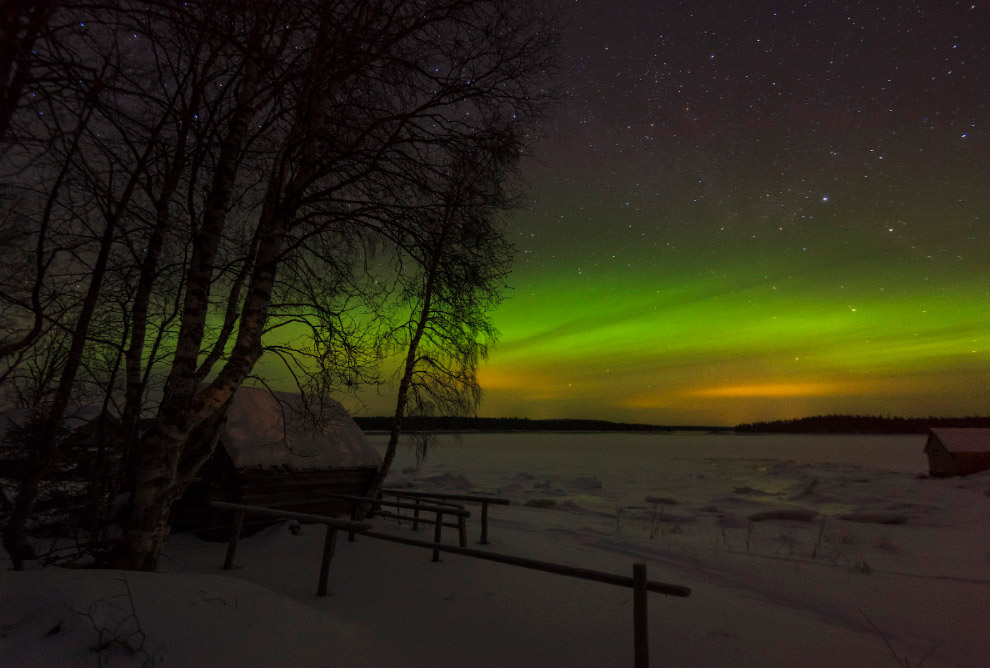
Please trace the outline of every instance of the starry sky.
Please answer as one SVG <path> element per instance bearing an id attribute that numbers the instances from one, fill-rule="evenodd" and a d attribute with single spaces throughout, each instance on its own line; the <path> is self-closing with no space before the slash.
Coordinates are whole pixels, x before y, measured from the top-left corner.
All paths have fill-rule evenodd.
<path id="1" fill-rule="evenodd" d="M 510 216 L 509 229 L 519 253 L 506 301 L 493 316 L 502 337 L 479 375 L 485 394 L 481 416 L 580 417 L 656 423 L 715 425 L 833 413 L 917 416 L 990 414 L 990 9 L 987 2 L 667 2 L 660 0 L 564 0 L 566 22 L 560 76 L 566 95 L 524 171 L 530 188 L 527 206 Z"/>

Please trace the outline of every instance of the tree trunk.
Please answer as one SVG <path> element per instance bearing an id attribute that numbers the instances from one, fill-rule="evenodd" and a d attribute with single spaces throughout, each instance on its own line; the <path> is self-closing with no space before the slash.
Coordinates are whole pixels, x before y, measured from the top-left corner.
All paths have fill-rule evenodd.
<path id="1" fill-rule="evenodd" d="M 390 435 L 385 454 L 367 495 L 374 497 L 383 485 L 394 459 L 404 420 L 409 391 L 416 366 L 419 344 L 430 319 L 434 288 L 441 258 L 446 241 L 450 223 L 450 215 L 445 215 L 440 235 L 432 253 L 423 292 L 423 302 L 420 309 L 415 331 L 410 341 L 404 368 L 397 395 L 395 411 L 390 426 Z"/>
<path id="2" fill-rule="evenodd" d="M 115 567 L 154 571 L 168 534 L 169 515 L 172 504 L 180 497 L 196 472 L 212 451 L 215 440 L 207 451 L 197 452 L 189 446 L 201 442 L 212 429 L 219 429 L 218 421 L 225 415 L 225 407 L 261 355 L 261 343 L 284 234 L 281 220 L 260 222 L 269 229 L 260 236 L 259 251 L 243 307 L 239 332 L 228 361 L 212 384 L 190 396 L 167 390 L 155 425 L 143 440 L 141 461 L 136 478 L 133 503 L 129 522 L 114 559 Z M 188 378 L 175 381 L 180 386 L 191 383 Z M 187 367 L 185 373 L 194 374 L 196 369 Z M 170 383 L 177 372 L 173 366 Z"/>
<path id="3" fill-rule="evenodd" d="M 215 257 L 225 228 L 227 213 L 236 181 L 240 155 L 256 112 L 255 103 L 261 77 L 258 51 L 250 50 L 246 58 L 244 76 L 238 88 L 238 99 L 227 127 L 227 133 L 220 145 L 202 221 L 195 234 L 189 271 L 185 280 L 181 322 L 175 352 L 155 426 L 143 437 L 133 474 L 133 486 L 130 516 L 126 529 L 116 548 L 113 562 L 118 568 L 154 570 L 167 536 L 170 506 L 175 500 L 179 467 L 185 442 L 198 424 L 215 413 L 233 395 L 246 373 L 233 383 L 216 381 L 208 388 L 214 392 L 196 392 L 196 372 L 208 310 Z"/>
<path id="4" fill-rule="evenodd" d="M 226 404 L 184 435 L 168 430 L 159 423 L 143 438 L 141 465 L 137 473 L 132 514 L 127 530 L 114 556 L 113 563 L 114 567 L 135 570 L 155 570 L 169 533 L 171 508 L 193 480 L 192 471 L 181 472 L 184 452 L 199 446 L 199 459 L 191 469 L 198 469 L 215 449 L 226 415 Z"/>

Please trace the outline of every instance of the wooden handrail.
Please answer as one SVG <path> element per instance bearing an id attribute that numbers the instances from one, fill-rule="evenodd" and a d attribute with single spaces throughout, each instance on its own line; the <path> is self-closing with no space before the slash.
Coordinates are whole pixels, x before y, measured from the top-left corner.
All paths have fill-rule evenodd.
<path id="1" fill-rule="evenodd" d="M 365 532 L 373 527 L 370 523 L 339 519 L 322 515 L 283 510 L 270 507 L 249 505 L 226 502 L 214 502 L 209 502 L 210 506 L 218 509 L 273 516 L 288 519 L 325 524 L 341 530 Z"/>
<path id="2" fill-rule="evenodd" d="M 262 514 L 327 524 L 317 595 L 326 597 L 330 563 L 335 550 L 337 529 L 359 531 L 367 537 L 433 550 L 433 561 L 439 561 L 439 552 L 445 552 L 602 583 L 631 588 L 634 592 L 634 668 L 649 668 L 647 609 L 646 592 L 650 591 L 670 596 L 689 597 L 692 591 L 688 587 L 647 580 L 646 567 L 642 562 L 634 564 L 632 578 L 605 572 L 468 548 L 444 545 L 439 542 L 440 524 L 443 512 L 438 512 L 435 540 L 430 542 L 367 530 L 372 525 L 318 515 L 224 502 L 209 502 L 210 507 L 236 511 L 236 517 L 224 569 L 231 568 L 238 537 L 246 513 Z"/>
<path id="3" fill-rule="evenodd" d="M 381 499 L 373 497 L 366 497 L 336 493 L 322 492 L 321 496 L 366 503 L 370 505 L 383 505 L 394 508 L 416 510 L 418 505 L 410 503 L 403 503 L 399 501 L 385 501 Z M 470 517 L 471 512 L 459 507 L 453 507 L 449 505 L 439 506 L 427 505 L 419 504 L 418 509 L 433 512 L 438 512 L 447 515 Z"/>
<path id="4" fill-rule="evenodd" d="M 435 543 L 374 531 L 368 531 L 361 534 L 367 537 L 419 547 L 441 552 L 446 552 L 547 572 L 623 587 L 635 588 L 635 578 L 605 572 L 497 553 L 482 550 Z M 648 581 L 645 588 L 649 591 L 675 597 L 689 597 L 692 591 L 688 587 L 653 581 Z"/>
<path id="5" fill-rule="evenodd" d="M 351 532 L 365 532 L 373 526 L 368 523 L 342 520 L 326 516 L 282 510 L 264 507 L 225 502 L 209 502 L 209 507 L 236 512 L 229 543 L 223 567 L 224 570 L 232 570 L 237 547 L 244 518 L 247 513 L 274 516 L 274 517 L 325 524 L 327 527 L 316 596 L 326 596 L 328 592 L 328 583 L 330 563 L 335 552 L 337 531 L 344 530 Z"/>
<path id="6" fill-rule="evenodd" d="M 391 488 L 384 488 L 380 492 L 394 496 L 405 496 L 410 497 L 446 499 L 478 503 L 485 503 L 497 505 L 511 505 L 511 500 L 504 498 L 480 495 L 476 495 L 426 492 L 403 490 Z"/>
<path id="7" fill-rule="evenodd" d="M 426 499 L 433 500 L 439 499 L 454 500 L 481 504 L 481 533 L 479 542 L 482 546 L 489 544 L 488 537 L 488 505 L 511 505 L 510 499 L 480 495 L 474 495 L 439 493 L 408 491 L 388 488 L 380 490 L 380 494 L 394 496 L 398 498 Z M 462 548 L 465 541 L 462 536 Z M 416 520 L 414 520 L 414 530 L 416 527 Z"/>

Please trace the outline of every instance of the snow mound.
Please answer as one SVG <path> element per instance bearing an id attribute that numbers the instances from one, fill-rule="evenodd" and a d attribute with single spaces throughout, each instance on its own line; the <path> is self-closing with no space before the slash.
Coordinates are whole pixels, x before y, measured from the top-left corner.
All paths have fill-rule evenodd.
<path id="1" fill-rule="evenodd" d="M 780 496 L 780 493 L 770 492 L 748 486 L 741 486 L 739 487 L 735 487 L 733 491 L 736 494 L 759 496 Z"/>
<path id="2" fill-rule="evenodd" d="M 422 481 L 434 486 L 453 489 L 469 489 L 473 487 L 471 481 L 462 473 L 456 474 L 448 471 L 442 474 L 423 478 Z"/>
<path id="3" fill-rule="evenodd" d="M 782 520 L 813 521 L 819 517 L 818 511 L 807 509 L 785 508 L 752 513 L 747 519 L 754 522 L 770 520 Z"/>
<path id="4" fill-rule="evenodd" d="M 597 476 L 580 476 L 569 482 L 568 485 L 576 489 L 586 490 L 597 489 L 602 489 L 602 480 Z"/>
<path id="5" fill-rule="evenodd" d="M 907 514 L 892 512 L 860 512 L 837 515 L 838 519 L 851 522 L 882 524 L 902 524 L 907 522 L 909 518 Z"/>
<path id="6" fill-rule="evenodd" d="M 324 666 L 331 655 L 335 666 L 393 665 L 383 656 L 373 630 L 359 627 L 250 582 L 218 575 L 142 573 L 102 570 L 49 569 L 6 573 L 0 595 L 0 628 L 5 629 L 0 649 L 0 666 L 77 666 L 108 665 L 235 666 L 247 668 L 281 665 L 290 655 L 294 666 Z M 379 656 L 369 661 L 369 653 Z"/>

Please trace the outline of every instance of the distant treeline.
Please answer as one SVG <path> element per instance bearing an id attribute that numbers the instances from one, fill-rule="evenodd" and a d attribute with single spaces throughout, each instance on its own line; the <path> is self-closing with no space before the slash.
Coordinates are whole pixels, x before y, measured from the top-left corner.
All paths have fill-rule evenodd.
<path id="1" fill-rule="evenodd" d="M 795 419 L 743 424 L 734 427 L 737 433 L 833 433 L 898 434 L 914 433 L 922 434 L 932 427 L 948 427 L 952 428 L 973 427 L 990 428 L 990 417 L 935 418 L 911 418 L 847 415 L 826 415 Z"/>
<path id="2" fill-rule="evenodd" d="M 403 428 L 403 432 L 536 432 L 567 431 L 628 432 L 686 432 L 713 433 L 717 432 L 756 433 L 811 433 L 922 434 L 932 427 L 979 427 L 990 428 L 990 417 L 940 418 L 936 417 L 916 418 L 846 415 L 827 415 L 794 419 L 742 424 L 735 427 L 684 425 L 660 425 L 614 422 L 602 420 L 574 419 L 483 418 L 461 417 L 407 417 Z M 392 417 L 377 416 L 373 417 L 354 417 L 355 422 L 365 431 L 389 431 Z"/>
<path id="3" fill-rule="evenodd" d="M 643 424 L 620 423 L 602 420 L 572 419 L 552 419 L 538 420 L 523 418 L 430 417 L 407 417 L 402 430 L 409 432 L 507 431 L 535 432 L 544 431 L 630 431 L 653 432 L 688 431 L 708 432 L 713 431 L 731 431 L 731 428 L 723 427 L 691 426 L 662 426 Z M 355 422 L 365 431 L 388 431 L 391 424 L 391 417 L 354 417 Z"/>

